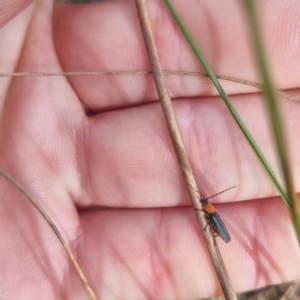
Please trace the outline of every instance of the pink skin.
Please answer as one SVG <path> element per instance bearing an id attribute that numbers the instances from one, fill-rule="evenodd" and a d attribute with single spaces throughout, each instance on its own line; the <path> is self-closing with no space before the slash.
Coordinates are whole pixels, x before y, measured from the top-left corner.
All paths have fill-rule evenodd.
<path id="1" fill-rule="evenodd" d="M 182 180 L 151 76 L 42 77 L 0 78 L 1 126 L 0 165 L 25 186 L 44 207 L 72 246 L 87 276 L 100 299 L 195 299 L 219 294 L 220 290 Z M 210 200 L 225 203 L 216 206 L 231 234 L 232 240 L 228 245 L 217 239 L 236 292 L 295 279 L 299 274 L 299 252 L 287 210 L 235 123 L 209 81 L 202 78 L 168 76 L 167 80 L 178 120 L 200 190 L 208 196 L 234 185 L 239 187 Z M 3 0 L 0 16 L 0 72 L 25 71 L 129 70 L 150 69 L 137 18 L 134 1 L 122 0 L 82 6 L 55 6 L 49 1 Z M 89 299 L 63 249 L 49 227 L 28 201 L 8 183 L 1 179 L 0 232 L 0 299 Z M 243 11 L 236 1 L 186 1 L 176 0 L 176 4 L 189 28 L 196 37 L 216 73 L 258 82 Z M 290 94 L 299 96 L 300 51 L 299 36 L 299 0 L 265 0 L 259 6 L 273 75 L 280 90 L 293 89 Z M 164 5 L 163 1 L 149 0 L 148 5 L 162 63 L 165 69 L 197 71 L 202 70 Z M 224 87 L 272 165 L 278 171 L 262 97 L 256 90 L 236 83 L 224 82 Z M 299 166 L 300 105 L 281 98 L 290 140 L 290 157 L 294 166 Z M 299 168 L 295 168 L 295 187 L 300 190 Z M 90 207 L 103 207 L 119 209 L 89 210 Z"/>

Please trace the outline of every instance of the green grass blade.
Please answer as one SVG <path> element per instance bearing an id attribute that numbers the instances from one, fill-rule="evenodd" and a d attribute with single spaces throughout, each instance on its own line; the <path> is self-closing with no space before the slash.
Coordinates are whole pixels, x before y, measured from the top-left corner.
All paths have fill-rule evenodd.
<path id="1" fill-rule="evenodd" d="M 249 131 L 236 110 L 229 98 L 226 94 L 222 87 L 202 53 L 183 22 L 175 8 L 170 0 L 164 0 L 171 13 L 194 51 L 199 60 L 208 74 L 219 93 L 234 118 L 258 157 L 273 182 L 279 193 L 287 205 L 289 206 L 289 200 L 286 192 L 280 183 L 260 149 Z"/>
<path id="2" fill-rule="evenodd" d="M 277 148 L 278 156 L 283 176 L 288 194 L 292 217 L 297 234 L 299 245 L 300 243 L 300 220 L 297 206 L 297 202 L 289 159 L 283 127 L 282 118 L 276 95 L 276 93 L 268 66 L 267 59 L 264 51 L 263 40 L 260 31 L 260 27 L 255 5 L 255 1 L 251 0 L 243 0 L 247 13 L 253 37 L 253 41 L 255 49 L 258 66 L 260 70 L 266 97 L 266 101 L 268 106 L 271 124 L 272 124 L 273 133 Z"/>

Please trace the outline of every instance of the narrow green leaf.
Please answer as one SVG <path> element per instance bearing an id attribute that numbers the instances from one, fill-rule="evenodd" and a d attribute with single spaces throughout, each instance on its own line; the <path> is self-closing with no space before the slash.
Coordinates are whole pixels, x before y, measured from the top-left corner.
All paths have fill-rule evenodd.
<path id="1" fill-rule="evenodd" d="M 253 37 L 253 40 L 257 61 L 265 92 L 266 100 L 268 106 L 270 119 L 277 148 L 278 156 L 289 199 L 288 199 L 294 226 L 296 230 L 299 244 L 300 244 L 300 220 L 292 175 L 291 166 L 289 159 L 283 127 L 282 117 L 273 83 L 267 61 L 267 57 L 264 50 L 263 39 L 261 35 L 259 21 L 256 10 L 255 1 L 251 0 L 243 0 L 247 13 Z"/>
<path id="2" fill-rule="evenodd" d="M 264 167 L 284 201 L 289 207 L 289 202 L 288 197 L 286 192 L 281 185 L 262 152 L 256 143 L 254 139 L 239 115 L 229 98 L 226 94 L 222 87 L 202 53 L 186 27 L 183 22 L 175 8 L 170 0 L 164 0 L 171 13 L 176 21 L 187 40 L 194 51 L 199 60 L 208 74 L 219 93 L 240 128 Z"/>

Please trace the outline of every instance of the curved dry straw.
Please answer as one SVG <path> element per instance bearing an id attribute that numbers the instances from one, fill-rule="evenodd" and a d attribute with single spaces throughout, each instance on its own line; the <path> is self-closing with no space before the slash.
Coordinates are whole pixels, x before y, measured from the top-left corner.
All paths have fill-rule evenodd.
<path id="1" fill-rule="evenodd" d="M 103 75 L 107 76 L 111 75 L 114 76 L 143 75 L 152 74 L 152 70 L 125 70 L 121 71 L 115 70 L 117 71 L 75 71 L 51 72 L 47 71 L 33 72 L 8 72 L 0 73 L 0 77 L 24 77 L 47 76 L 51 77 L 62 76 L 96 76 Z M 253 87 L 259 90 L 263 90 L 264 89 L 262 85 L 257 83 L 242 79 L 224 75 L 215 74 L 216 78 L 223 80 L 237 83 Z M 201 72 L 197 72 L 181 70 L 163 70 L 164 75 L 190 76 L 201 77 L 209 77 L 208 73 Z M 300 98 L 292 96 L 284 92 L 277 90 L 277 95 L 282 97 L 288 100 L 300 103 Z"/>
<path id="2" fill-rule="evenodd" d="M 57 237 L 61 243 L 68 255 L 78 275 L 89 295 L 92 300 L 97 300 L 96 294 L 95 293 L 88 282 L 88 281 L 81 268 L 65 239 L 63 237 L 56 226 L 48 215 L 39 203 L 30 195 L 26 189 L 11 176 L 7 173 L 4 170 L 0 169 L 0 175 L 2 176 L 14 186 L 31 202 L 46 221 L 54 232 Z"/>

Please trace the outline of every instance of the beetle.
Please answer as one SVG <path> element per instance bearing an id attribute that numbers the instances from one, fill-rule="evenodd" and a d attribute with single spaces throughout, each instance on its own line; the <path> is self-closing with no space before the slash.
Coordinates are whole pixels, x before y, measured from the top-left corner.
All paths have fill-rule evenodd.
<path id="1" fill-rule="evenodd" d="M 199 192 L 200 196 L 199 199 L 202 206 L 201 210 L 205 212 L 208 223 L 211 227 L 216 236 L 220 236 L 223 241 L 227 243 L 231 241 L 231 238 L 229 233 L 224 223 L 216 209 L 213 204 L 209 203 L 208 199 L 209 199 L 218 195 L 235 187 L 237 186 L 233 186 L 233 187 L 227 189 L 214 195 L 207 198 Z"/>

